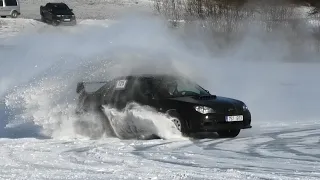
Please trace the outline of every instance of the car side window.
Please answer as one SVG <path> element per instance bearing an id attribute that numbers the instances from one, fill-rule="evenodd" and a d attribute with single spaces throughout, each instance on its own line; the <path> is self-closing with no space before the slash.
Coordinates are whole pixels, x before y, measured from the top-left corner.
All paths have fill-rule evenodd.
<path id="1" fill-rule="evenodd" d="M 49 10 L 52 9 L 52 4 L 48 3 L 48 5 L 47 3 L 45 7 Z"/>
<path id="2" fill-rule="evenodd" d="M 0 0 L 0 7 L 4 6 L 3 5 L 3 0 Z"/>
<path id="3" fill-rule="evenodd" d="M 7 6 L 17 6 L 17 1 L 15 0 L 5 0 L 6 7 Z"/>

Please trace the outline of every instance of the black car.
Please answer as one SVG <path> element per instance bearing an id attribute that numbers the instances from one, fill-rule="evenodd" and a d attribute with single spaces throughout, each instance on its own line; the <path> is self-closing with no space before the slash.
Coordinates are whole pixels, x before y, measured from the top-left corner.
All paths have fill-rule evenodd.
<path id="1" fill-rule="evenodd" d="M 241 101 L 229 98 L 217 96 L 210 93 L 199 85 L 180 75 L 153 75 L 133 75 L 115 78 L 106 82 L 79 82 L 76 91 L 79 95 L 77 113 L 82 113 L 90 111 L 101 111 L 102 105 L 108 105 L 122 111 L 130 102 L 134 102 L 143 105 L 151 106 L 158 111 L 173 117 L 173 121 L 178 129 L 186 136 L 194 133 L 209 132 L 217 132 L 220 137 L 235 137 L 239 134 L 241 129 L 251 128 L 251 114 L 246 105 Z M 103 86 L 96 91 L 89 93 L 85 90 L 86 83 L 103 83 Z"/>
<path id="2" fill-rule="evenodd" d="M 40 6 L 40 10 L 41 20 L 43 22 L 50 23 L 55 26 L 60 25 L 75 25 L 77 24 L 75 14 L 73 13 L 73 9 L 71 9 L 64 3 L 48 3 L 44 6 Z"/>

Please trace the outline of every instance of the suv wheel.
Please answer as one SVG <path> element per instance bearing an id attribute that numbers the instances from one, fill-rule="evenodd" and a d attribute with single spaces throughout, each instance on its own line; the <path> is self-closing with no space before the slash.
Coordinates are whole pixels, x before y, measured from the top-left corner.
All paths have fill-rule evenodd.
<path id="1" fill-rule="evenodd" d="M 11 18 L 17 18 L 18 16 L 18 12 L 17 11 L 13 11 L 11 14 Z"/>

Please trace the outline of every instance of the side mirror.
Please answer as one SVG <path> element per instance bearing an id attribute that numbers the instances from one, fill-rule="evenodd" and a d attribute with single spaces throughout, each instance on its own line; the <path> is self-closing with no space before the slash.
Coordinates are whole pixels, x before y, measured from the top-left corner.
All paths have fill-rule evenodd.
<path id="1" fill-rule="evenodd" d="M 211 93 L 207 90 L 205 90 L 206 92 L 210 94 Z"/>
<path id="2" fill-rule="evenodd" d="M 73 11 L 73 9 L 70 9 L 70 11 Z"/>

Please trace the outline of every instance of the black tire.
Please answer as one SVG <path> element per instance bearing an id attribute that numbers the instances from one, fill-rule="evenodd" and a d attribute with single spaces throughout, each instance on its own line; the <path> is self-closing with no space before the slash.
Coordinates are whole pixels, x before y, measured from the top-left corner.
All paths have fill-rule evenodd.
<path id="1" fill-rule="evenodd" d="M 189 133 L 186 122 L 182 119 L 180 115 L 175 111 L 170 111 L 166 113 L 169 115 L 172 119 L 173 117 L 172 121 L 176 126 L 176 128 L 180 131 L 182 135 L 187 137 L 188 135 L 189 137 Z"/>
<path id="2" fill-rule="evenodd" d="M 17 18 L 19 14 L 18 13 L 17 11 L 13 11 L 10 16 L 12 17 L 10 18 Z"/>
<path id="3" fill-rule="evenodd" d="M 239 129 L 237 130 L 229 130 L 219 131 L 217 132 L 220 137 L 223 138 L 233 138 L 239 135 L 239 134 L 241 130 Z"/>

